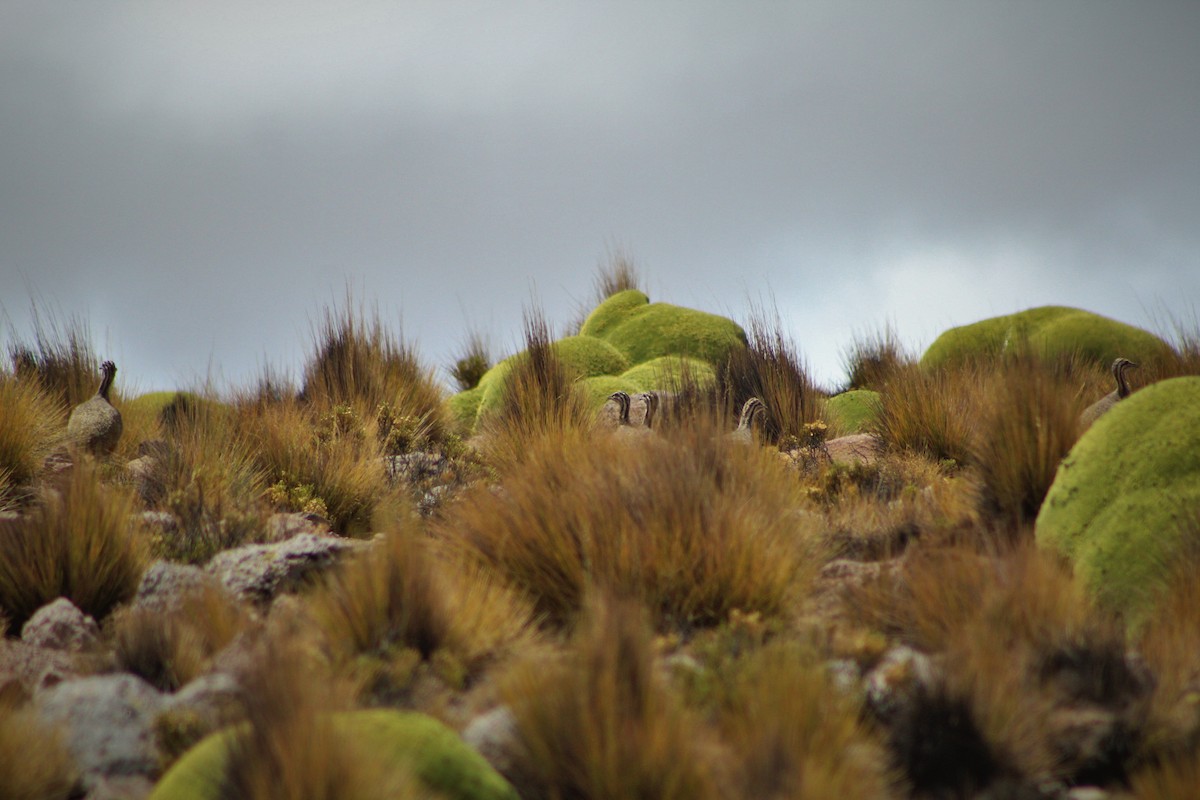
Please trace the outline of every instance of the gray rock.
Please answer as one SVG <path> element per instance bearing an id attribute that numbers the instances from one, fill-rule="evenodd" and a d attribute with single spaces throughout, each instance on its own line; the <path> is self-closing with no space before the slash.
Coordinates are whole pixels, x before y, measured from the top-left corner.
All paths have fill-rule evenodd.
<path id="1" fill-rule="evenodd" d="M 287 512 L 274 513 L 267 521 L 265 537 L 267 542 L 282 542 L 301 534 L 324 535 L 330 534 L 330 528 L 328 522 L 318 515 L 309 513 Z"/>
<path id="2" fill-rule="evenodd" d="M 206 586 L 215 586 L 218 582 L 201 568 L 192 565 L 160 560 L 153 563 L 144 573 L 132 603 L 132 608 L 141 608 L 162 613 L 173 611 L 179 607 L 183 598 L 190 593 L 201 589 Z"/>
<path id="3" fill-rule="evenodd" d="M 32 646 L 69 652 L 79 652 L 95 645 L 99 638 L 100 630 L 95 620 L 81 611 L 68 598 L 60 597 L 36 611 L 22 627 L 21 636 L 22 641 Z"/>
<path id="4" fill-rule="evenodd" d="M 462 739 L 484 757 L 497 771 L 506 776 L 512 775 L 515 758 L 519 753 L 519 744 L 516 719 L 509 707 L 502 705 L 473 719 L 464 729 L 461 734 Z"/>
<path id="5" fill-rule="evenodd" d="M 865 678 L 865 684 L 867 703 L 880 718 L 885 720 L 894 718 L 898 712 L 912 703 L 921 691 L 930 690 L 937 685 L 940 679 L 938 671 L 930 657 L 903 644 L 889 650 Z"/>
<path id="6" fill-rule="evenodd" d="M 157 774 L 159 762 L 153 727 L 154 720 L 164 707 L 164 696 L 143 680 L 130 674 L 91 677 L 63 682 L 41 693 L 36 700 L 35 707 L 44 722 L 61 727 L 67 747 L 83 775 L 84 786 L 90 790 L 98 786 L 104 777 L 138 775 L 151 777 Z"/>
<path id="7" fill-rule="evenodd" d="M 213 576 L 226 588 L 242 598 L 260 602 L 270 601 L 277 594 L 296 588 L 315 574 L 332 566 L 345 554 L 366 544 L 332 536 L 321 536 L 313 534 L 300 534 L 280 543 L 247 545 L 219 553 L 208 562 L 204 570 Z"/>
<path id="8" fill-rule="evenodd" d="M 33 696 L 57 684 L 77 676 L 77 671 L 71 654 L 61 650 L 52 650 L 27 644 L 23 641 L 0 639 L 0 687 L 4 692 L 15 691 L 20 695 Z"/>
<path id="9" fill-rule="evenodd" d="M 101 776 L 94 783 L 84 800 L 143 800 L 151 795 L 155 783 L 143 775 L 129 775 L 127 776 Z"/>
<path id="10" fill-rule="evenodd" d="M 232 675 L 221 672 L 211 672 L 196 678 L 166 699 L 165 710 L 176 711 L 184 709 L 191 711 L 214 727 L 218 726 L 231 718 L 231 711 L 240 706 L 239 685 Z"/>

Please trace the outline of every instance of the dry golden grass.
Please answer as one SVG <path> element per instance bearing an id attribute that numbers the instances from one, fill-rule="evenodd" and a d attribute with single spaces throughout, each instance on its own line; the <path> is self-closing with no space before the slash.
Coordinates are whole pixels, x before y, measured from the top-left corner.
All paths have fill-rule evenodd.
<path id="1" fill-rule="evenodd" d="M 361 419 L 385 419 L 391 424 L 377 427 L 375 433 L 381 445 L 396 453 L 408 448 L 388 445 L 395 438 L 403 438 L 402 444 L 443 442 L 449 429 L 443 394 L 431 370 L 421 365 L 415 350 L 386 328 L 377 311 L 370 316 L 360 307 L 355 309 L 352 294 L 348 291 L 342 308 L 326 309 L 323 320 L 314 332 L 315 350 L 304 371 L 301 399 L 320 415 L 348 407 Z"/>
<path id="2" fill-rule="evenodd" d="M 1156 677 L 1143 751 L 1148 756 L 1192 750 L 1200 741 L 1200 643 L 1200 582 L 1196 582 L 1196 571 L 1200 566 L 1200 509 L 1195 514 L 1182 520 L 1178 534 L 1187 544 L 1177 562 L 1169 568 L 1167 588 L 1159 601 L 1158 610 L 1138 633 L 1138 650 Z"/>
<path id="3" fill-rule="evenodd" d="M 928 371 L 915 364 L 906 364 L 896 368 L 881 389 L 881 403 L 880 412 L 872 427 L 888 449 L 917 451 L 937 460 L 951 460 L 959 464 L 968 464 L 974 442 L 978 404 L 976 398 L 980 378 L 974 369 Z"/>
<path id="4" fill-rule="evenodd" d="M 1081 434 L 1080 416 L 1085 405 L 1077 388 L 1082 366 L 1073 360 L 1050 363 L 1029 352 L 1002 359 L 986 380 L 987 389 L 980 398 L 979 429 L 972 448 L 972 460 L 981 478 L 985 508 L 997 517 L 1017 525 L 1034 521 L 1061 462 Z"/>
<path id="5" fill-rule="evenodd" d="M 804 798 L 808 800 L 843 800 L 847 798 L 885 798 L 902 796 L 881 743 L 865 723 L 857 700 L 834 685 L 826 668 L 816 654 L 792 643 L 772 644 L 750 656 L 740 670 L 732 693 L 719 711 L 719 727 L 734 757 L 738 797 L 771 798 Z"/>
<path id="6" fill-rule="evenodd" d="M 283 510 L 321 513 L 335 531 L 348 535 L 360 535 L 369 531 L 375 511 L 387 499 L 388 488 L 382 448 L 371 420 L 364 420 L 349 406 L 336 407 L 318 416 L 310 407 L 297 402 L 285 402 L 258 407 L 243 425 L 251 431 L 253 452 L 272 489 L 270 497 L 275 505 Z"/>
<path id="7" fill-rule="evenodd" d="M 884 453 L 871 463 L 832 464 L 804 477 L 804 485 L 811 508 L 822 515 L 823 526 L 833 551 L 841 556 L 865 560 L 875 560 L 898 555 L 913 541 L 942 542 L 968 535 L 979 526 L 977 482 L 971 473 L 950 469 L 922 454 L 909 451 Z"/>
<path id="8" fill-rule="evenodd" d="M 636 603 L 595 598 L 575 640 L 564 657 L 548 663 L 543 659 L 533 660 L 510 673 L 501 692 L 515 714 L 520 754 L 514 767 L 514 780 L 527 800 L 555 800 L 574 796 L 603 800 L 701 800 L 719 797 L 698 725 L 669 692 L 654 667 L 650 627 Z"/>
<path id="9" fill-rule="evenodd" d="M 609 437 L 570 432 L 526 441 L 522 463 L 509 470 L 496 490 L 479 486 L 447 512 L 437 529 L 447 546 L 492 569 L 531 599 L 537 612 L 554 624 L 568 624 L 577 614 L 589 589 L 596 588 L 643 600 L 661 628 L 703 626 L 721 622 L 733 608 L 775 616 L 786 613 L 806 586 L 823 558 L 811 520 L 794 512 L 801 501 L 799 484 L 769 452 L 732 443 L 709 425 L 696 425 L 662 437 L 650 437 L 638 448 Z"/>
<path id="10" fill-rule="evenodd" d="M 1062 563 L 1026 542 L 985 555 L 962 547 L 910 552 L 901 581 L 886 580 L 851 593 L 851 604 L 862 620 L 929 653 L 943 654 L 946 697 L 964 703 L 994 758 L 1024 775 L 1047 779 L 1071 779 L 1063 770 L 1075 768 L 1055 746 L 1061 710 L 1101 708 L 1118 714 L 1121 723 L 1111 743 L 1113 759 L 1128 757 L 1145 720 L 1145 682 L 1127 662 L 1124 630 L 1117 619 L 1100 612 Z M 1119 772 L 1123 767 L 1106 762 L 1096 768 Z"/>
<path id="11" fill-rule="evenodd" d="M 590 428 L 593 421 L 593 413 L 583 396 L 573 384 L 576 377 L 558 357 L 554 349 L 547 322 L 537 310 L 526 313 L 524 321 L 525 352 L 516 359 L 504 383 L 499 409 L 481 418 L 482 448 L 488 461 L 503 469 L 508 465 L 519 464 L 524 458 L 528 441 Z"/>
<path id="12" fill-rule="evenodd" d="M 805 434 L 805 426 L 819 419 L 821 396 L 810 378 L 795 345 L 784 332 L 783 324 L 776 311 L 774 318 L 768 319 L 765 311 L 759 309 L 752 314 L 748 324 L 748 347 L 732 352 L 727 362 L 717 368 L 716 392 L 721 404 L 729 409 L 734 424 L 744 402 L 751 397 L 757 397 L 764 401 L 768 410 L 764 425 L 765 440 L 773 442 L 803 441 Z"/>
<path id="13" fill-rule="evenodd" d="M 111 637 L 116 670 L 135 673 L 164 692 L 172 692 L 184 686 L 207 670 L 216 655 L 250 624 L 249 612 L 217 585 L 205 585 L 185 595 L 177 608 L 165 612 L 143 608 L 121 609 L 111 617 Z"/>
<path id="14" fill-rule="evenodd" d="M 257 462 L 249 432 L 254 426 L 252 420 L 213 398 L 198 395 L 173 402 L 159 422 L 165 446 L 151 453 L 155 463 L 138 487 L 147 506 L 172 512 L 178 520 L 178 529 L 170 535 L 154 539 L 153 548 L 156 556 L 192 563 L 202 563 L 221 550 L 261 538 L 265 510 L 262 498 L 269 474 Z"/>
<path id="15" fill-rule="evenodd" d="M 61 495 L 53 497 L 25 517 L 0 523 L 0 609 L 16 631 L 39 607 L 61 596 L 66 597 L 85 613 L 100 621 L 118 604 L 130 598 L 136 590 L 148 557 L 145 534 L 131 518 L 135 502 L 127 491 L 102 485 L 90 460 L 77 463 Z"/>
<path id="16" fill-rule="evenodd" d="M 101 378 L 100 367 L 101 359 L 97 357 L 92 346 L 88 322 L 84 316 L 73 315 L 64 318 L 55 310 L 42 311 L 35 301 L 31 308 L 33 342 L 23 341 L 14 330 L 11 334 L 8 352 L 13 368 L 19 378 L 37 380 L 46 393 L 66 411 L 95 395 Z M 113 400 L 119 396 L 119 390 L 114 389 Z"/>
<path id="17" fill-rule="evenodd" d="M 76 776 L 74 765 L 58 733 L 45 727 L 33 709 L 15 707 L 0 700 L 0 796 L 8 800 L 64 800 L 75 795 Z"/>
<path id="18" fill-rule="evenodd" d="M 344 656 L 367 654 L 381 655 L 396 648 L 414 648 L 426 659 L 449 642 L 452 624 L 445 593 L 421 531 L 411 526 L 390 531 L 368 551 L 342 563 L 313 596 L 314 613 L 329 637 Z"/>
<path id="19" fill-rule="evenodd" d="M 894 327 L 889 325 L 881 331 L 858 337 L 853 341 L 844 358 L 848 389 L 867 389 L 879 391 L 899 372 L 915 364 L 915 358 L 905 350 Z"/>
<path id="20" fill-rule="evenodd" d="M 363 753 L 353 738 L 337 734 L 329 712 L 349 709 L 352 689 L 304 650 L 269 636 L 262 644 L 254 664 L 242 681 L 242 697 L 248 727 L 231 744 L 217 796 L 231 800 L 380 800 L 393 797 L 429 797 L 411 773 L 389 767 Z"/>
<path id="21" fill-rule="evenodd" d="M 66 419 L 63 409 L 41 387 L 39 382 L 0 372 L 0 510 L 18 507 L 30 496 L 30 485 L 41 471 L 45 459 L 61 441 Z"/>

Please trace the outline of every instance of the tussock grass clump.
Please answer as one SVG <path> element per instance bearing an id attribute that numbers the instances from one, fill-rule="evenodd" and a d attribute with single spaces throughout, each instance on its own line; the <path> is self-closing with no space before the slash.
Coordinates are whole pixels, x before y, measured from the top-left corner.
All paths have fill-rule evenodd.
<path id="1" fill-rule="evenodd" d="M 386 499 L 388 488 L 381 443 L 374 434 L 371 421 L 361 419 L 351 406 L 338 406 L 320 415 L 298 403 L 282 403 L 263 407 L 253 416 L 252 449 L 271 486 L 269 497 L 272 503 L 283 510 L 319 513 L 328 519 L 333 530 L 346 535 L 358 535 L 368 531 L 376 508 Z"/>
<path id="2" fill-rule="evenodd" d="M 118 670 L 135 673 L 162 691 L 174 692 L 204 672 L 211 664 L 211 659 L 250 624 L 249 612 L 217 585 L 203 585 L 184 595 L 178 607 L 165 610 L 138 607 L 120 610 L 110 618 L 115 665 Z"/>
<path id="3" fill-rule="evenodd" d="M 634 602 L 594 599 L 578 634 L 564 658 L 549 663 L 541 659 L 524 664 L 509 675 L 500 691 L 515 715 L 520 754 L 510 776 L 527 800 L 573 797 L 638 800 L 701 800 L 718 797 L 708 759 L 702 754 L 703 739 L 689 715 L 671 695 L 654 667 L 651 632 L 642 612 Z"/>
<path id="4" fill-rule="evenodd" d="M 766 438 L 774 443 L 786 440 L 805 441 L 805 426 L 819 420 L 821 395 L 810 379 L 794 344 L 783 332 L 783 325 L 777 314 L 773 320 L 766 319 L 765 312 L 755 311 L 748 322 L 748 346 L 734 350 L 725 364 L 718 366 L 716 384 L 718 395 L 737 415 L 747 398 L 757 397 L 764 401 L 768 410 L 765 427 Z"/>
<path id="5" fill-rule="evenodd" d="M 64 410 L 47 395 L 38 382 L 0 373 L 0 511 L 20 504 L 29 486 L 41 470 L 45 459 L 60 441 L 65 422 Z"/>
<path id="6" fill-rule="evenodd" d="M 347 295 L 345 306 L 339 309 L 326 309 L 324 318 L 315 333 L 316 351 L 304 370 L 301 398 L 320 414 L 348 406 L 359 418 L 387 420 L 394 425 L 377 427 L 376 433 L 382 445 L 388 446 L 394 427 L 403 429 L 403 446 L 418 442 L 441 443 L 449 430 L 443 403 L 443 394 L 431 371 L 422 366 L 415 350 L 387 331 L 377 312 L 369 318 L 363 309 L 354 310 L 352 297 Z M 396 453 L 407 447 L 394 447 Z"/>
<path id="7" fill-rule="evenodd" d="M 798 797 L 833 800 L 856 797 L 884 798 L 900 796 L 881 744 L 865 723 L 858 702 L 835 687 L 821 659 L 794 643 L 772 644 L 749 657 L 739 673 L 732 693 L 719 713 L 720 728 L 735 757 L 739 796 L 761 798 Z"/>
<path id="8" fill-rule="evenodd" d="M 592 423 L 593 415 L 584 396 L 573 383 L 577 377 L 555 352 L 547 323 L 539 311 L 525 313 L 524 324 L 525 351 L 515 359 L 503 385 L 499 407 L 481 420 L 484 452 L 491 461 L 501 466 L 522 462 L 528 441 L 587 429 Z"/>
<path id="9" fill-rule="evenodd" d="M 1200 746 L 1200 677 L 1196 655 L 1200 650 L 1200 582 L 1196 581 L 1196 572 L 1200 567 L 1200 509 L 1181 520 L 1177 534 L 1185 545 L 1177 562 L 1169 568 L 1165 591 L 1158 601 L 1156 609 L 1138 635 L 1138 649 L 1157 678 L 1150 708 L 1144 748 L 1146 756 L 1157 757 L 1189 753 Z"/>
<path id="10" fill-rule="evenodd" d="M 434 564 L 419 531 L 392 530 L 368 552 L 342 563 L 314 597 L 314 612 L 328 636 L 336 642 L 340 651 L 347 655 L 368 654 L 381 655 L 398 648 L 413 648 L 425 659 L 448 642 L 451 630 L 451 622 L 443 588 L 439 583 Z"/>
<path id="11" fill-rule="evenodd" d="M 459 354 L 449 371 L 460 391 L 465 391 L 476 388 L 484 374 L 491 368 L 492 364 L 490 349 L 486 340 L 478 331 L 472 331 L 459 349 Z"/>
<path id="12" fill-rule="evenodd" d="M 576 616 L 589 589 L 594 587 L 642 599 L 663 628 L 718 624 L 733 609 L 779 616 L 806 586 L 821 558 L 809 520 L 794 513 L 801 497 L 798 482 L 767 452 L 732 443 L 710 423 L 687 427 L 664 437 L 647 437 L 639 448 L 615 438 L 575 432 L 526 440 L 522 463 L 510 469 L 496 491 L 481 486 L 451 509 L 437 530 L 450 547 L 494 570 L 531 599 L 537 612 L 555 624 L 567 624 Z"/>
<path id="13" fill-rule="evenodd" d="M 975 399 L 978 376 L 969 369 L 950 369 L 928 370 L 915 365 L 905 365 L 896 369 L 881 390 L 881 408 L 872 428 L 889 449 L 921 452 L 937 460 L 949 459 L 959 464 L 969 463 L 974 440 L 976 422 Z"/>
<path id="14" fill-rule="evenodd" d="M 643 290 L 640 272 L 633 257 L 625 248 L 618 246 L 609 250 L 606 261 L 600 264 L 593 283 L 595 300 L 597 304 L 621 292 L 633 289 Z"/>
<path id="15" fill-rule="evenodd" d="M 330 674 L 302 650 L 268 638 L 261 649 L 253 668 L 243 677 L 242 696 L 248 726 L 239 732 L 229 747 L 217 797 L 244 800 L 332 800 L 337 797 L 358 800 L 425 796 L 414 777 L 387 769 L 362 751 L 353 737 L 338 734 L 331 712 L 349 709 L 350 688 Z"/>
<path id="16" fill-rule="evenodd" d="M 875 560 L 898 555 L 913 541 L 938 542 L 950 540 L 976 528 L 979 522 L 977 483 L 969 473 L 953 469 L 922 454 L 909 451 L 884 453 L 872 462 L 835 463 L 806 478 L 805 488 L 809 501 L 822 513 L 831 546 L 840 556 L 862 560 Z"/>
<path id="17" fill-rule="evenodd" d="M 984 503 L 992 514 L 1018 525 L 1034 521 L 1062 460 L 1077 440 L 1080 433 L 1083 404 L 1076 388 L 1079 366 L 1068 363 L 1049 363 L 1031 353 L 1021 353 L 1002 360 L 988 382 L 989 390 L 981 404 L 979 430 L 972 449 L 972 459 L 981 478 Z"/>
<path id="18" fill-rule="evenodd" d="M 259 539 L 264 527 L 263 494 L 267 486 L 268 474 L 255 457 L 250 431 L 254 430 L 253 419 L 207 396 L 180 395 L 165 407 L 159 419 L 163 445 L 148 449 L 152 462 L 138 485 L 144 502 L 152 508 L 170 511 L 178 521 L 176 529 L 152 540 L 156 556 L 191 563 L 203 563 L 218 551 Z"/>
<path id="19" fill-rule="evenodd" d="M 44 317 L 35 302 L 32 308 L 33 341 L 25 342 L 13 330 L 8 350 L 14 371 L 19 378 L 37 380 L 46 392 L 65 409 L 69 409 L 95 395 L 100 375 L 100 360 L 96 355 L 92 346 L 88 323 L 84 317 L 74 315 L 63 320 L 55 311 Z"/>
<path id="20" fill-rule="evenodd" d="M 0 609 L 16 630 L 41 606 L 62 596 L 99 621 L 116 606 L 134 595 L 146 564 L 146 535 L 131 517 L 135 501 L 126 491 L 102 485 L 92 464 L 86 460 L 76 464 L 63 492 L 22 519 L 0 522 Z"/>
<path id="21" fill-rule="evenodd" d="M 889 325 L 881 331 L 856 338 L 849 348 L 844 358 L 848 389 L 860 389 L 881 390 L 898 373 L 915 364 L 916 358 L 904 348 L 894 327 Z"/>
<path id="22" fill-rule="evenodd" d="M 76 795 L 76 774 L 74 765 L 59 734 L 54 730 L 46 728 L 33 709 L 20 708 L 0 698 L 0 795 L 13 800 L 63 800 Z"/>
<path id="23" fill-rule="evenodd" d="M 962 703 L 996 763 L 1039 781 L 1120 781 L 1144 727 L 1148 682 L 1128 660 L 1124 630 L 1119 621 L 1098 609 L 1060 561 L 1023 540 L 1020 545 L 984 556 L 958 547 L 909 554 L 903 579 L 851 591 L 851 601 L 861 618 L 926 652 L 943 654 L 945 681 L 927 699 Z M 1101 717 L 1112 730 L 1087 758 L 1061 747 L 1076 719 Z"/>

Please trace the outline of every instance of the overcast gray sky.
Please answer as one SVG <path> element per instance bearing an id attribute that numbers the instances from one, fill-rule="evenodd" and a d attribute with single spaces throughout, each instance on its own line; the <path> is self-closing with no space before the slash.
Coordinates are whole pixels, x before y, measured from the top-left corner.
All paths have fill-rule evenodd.
<path id="1" fill-rule="evenodd" d="M 1170 316 L 1193 321 L 1200 289 L 1200 2 L 732 2 L 530 3 L 229 1 L 60 3 L 6 0 L 0 6 L 0 301 L 17 332 L 28 332 L 30 302 L 88 318 L 99 354 L 117 359 L 125 386 L 146 390 L 191 385 L 209 373 L 228 384 L 247 385 L 265 363 L 295 375 L 312 346 L 312 324 L 351 287 L 434 366 L 445 366 L 472 329 L 489 337 L 500 355 L 519 339 L 522 311 L 536 301 L 557 328 L 591 297 L 596 267 L 614 247 L 632 254 L 653 298 L 745 319 L 752 304 L 776 307 L 818 380 L 836 384 L 850 343 L 889 325 L 915 350 L 949 326 L 1049 303 L 1078 306 L 1151 328 Z"/>

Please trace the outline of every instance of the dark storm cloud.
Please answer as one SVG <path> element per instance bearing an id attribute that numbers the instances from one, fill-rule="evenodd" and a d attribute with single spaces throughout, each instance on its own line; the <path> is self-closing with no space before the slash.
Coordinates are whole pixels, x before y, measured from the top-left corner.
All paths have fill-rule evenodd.
<path id="1" fill-rule="evenodd" d="M 748 302 L 776 303 L 819 375 L 832 382 L 851 336 L 893 322 L 903 337 L 926 341 L 944 326 L 1047 302 L 1079 305 L 1144 325 L 1146 306 L 1188 315 L 1200 290 L 1198 243 L 1200 15 L 1195 4 L 1054 3 L 574 4 L 188 4 L 109 3 L 60 13 L 34 2 L 0 10 L 0 267 L 5 308 L 19 321 L 31 285 L 69 311 L 84 311 L 147 383 L 162 385 L 204 373 L 210 357 L 229 379 L 246 380 L 263 358 L 292 367 L 308 347 L 309 322 L 350 283 L 401 325 L 431 361 L 443 363 L 472 326 L 511 346 L 532 295 L 560 322 L 589 297 L 593 267 L 612 243 L 626 246 L 643 266 L 653 296 L 744 317 Z"/>

